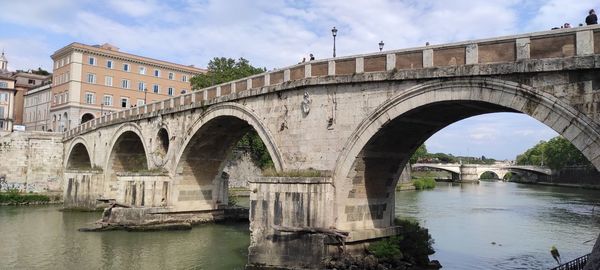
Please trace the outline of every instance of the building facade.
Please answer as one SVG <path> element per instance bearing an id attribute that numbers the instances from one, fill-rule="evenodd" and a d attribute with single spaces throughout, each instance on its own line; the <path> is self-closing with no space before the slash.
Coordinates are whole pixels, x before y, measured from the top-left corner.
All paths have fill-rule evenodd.
<path id="1" fill-rule="evenodd" d="M 44 131 L 48 131 L 50 128 L 50 107 L 52 99 L 52 87 L 50 83 L 31 89 L 25 93 L 24 100 L 24 106 L 23 123 L 26 127 L 27 130 Z"/>
<path id="2" fill-rule="evenodd" d="M 12 132 L 14 121 L 14 114 L 15 92 L 15 80 L 8 75 L 10 74 L 0 72 L 0 133 L 5 132 Z"/>
<path id="3" fill-rule="evenodd" d="M 185 93 L 191 90 L 190 78 L 194 76 L 205 72 L 205 70 L 197 68 L 139 56 L 122 52 L 116 47 L 109 44 L 97 45 L 92 46 L 79 43 L 73 43 L 56 51 L 51 57 L 54 63 L 53 73 L 52 98 L 50 108 L 50 131 L 65 131 L 81 123 L 88 121 L 105 114 L 123 109 L 142 105 Z"/>
<path id="4" fill-rule="evenodd" d="M 32 89 L 51 82 L 52 75 L 43 75 L 35 74 L 31 72 L 17 72 L 13 73 L 12 78 L 15 79 L 15 95 L 14 118 L 15 116 L 14 123 L 16 125 L 24 125 L 25 121 L 25 114 L 24 110 L 25 96 L 28 91 Z"/>

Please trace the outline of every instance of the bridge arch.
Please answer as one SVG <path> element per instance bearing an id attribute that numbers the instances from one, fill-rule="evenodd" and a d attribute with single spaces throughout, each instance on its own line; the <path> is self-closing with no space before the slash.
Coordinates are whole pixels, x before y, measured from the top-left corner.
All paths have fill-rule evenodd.
<path id="1" fill-rule="evenodd" d="M 109 154 L 106 156 L 105 167 L 108 173 L 114 176 L 114 173 L 128 171 L 137 171 L 150 168 L 150 163 L 147 154 L 148 153 L 147 148 L 148 149 L 140 128 L 136 123 L 126 123 L 119 127 L 110 138 L 112 139 L 108 148 L 106 149 L 110 149 Z"/>
<path id="2" fill-rule="evenodd" d="M 178 187 L 173 189 L 179 193 L 172 196 L 174 206 L 181 210 L 193 210 L 214 209 L 217 205 L 226 203 L 227 195 L 226 176 L 221 173 L 228 156 L 235 145 L 248 131 L 254 129 L 265 145 L 274 164 L 275 169 L 279 171 L 284 167 L 280 153 L 270 132 L 254 113 L 240 104 L 232 103 L 225 103 L 215 105 L 202 114 L 200 118 L 185 133 L 182 146 L 175 157 L 174 183 Z"/>
<path id="3" fill-rule="evenodd" d="M 574 144 L 596 167 L 600 169 L 600 128 L 588 117 L 582 114 L 566 103 L 547 93 L 523 84 L 491 78 L 446 78 L 423 83 L 401 92 L 381 105 L 362 121 L 346 143 L 336 162 L 334 173 L 334 181 L 336 188 L 338 227 L 344 229 L 357 229 L 390 226 L 394 213 L 394 188 L 402 169 L 414 151 L 428 138 L 441 129 L 459 120 L 478 115 L 496 112 L 518 112 L 526 114 L 549 126 Z M 353 212 L 357 209 L 367 209 L 361 213 Z"/>
<path id="4" fill-rule="evenodd" d="M 86 140 L 81 137 L 77 137 L 71 141 L 68 150 L 66 154 L 65 164 L 64 165 L 66 169 L 91 169 L 93 164 L 92 156 L 93 156 L 89 150 L 90 149 Z"/>
<path id="5" fill-rule="evenodd" d="M 505 172 L 497 170 L 482 170 L 482 171 L 478 173 L 478 179 L 482 179 L 482 177 L 485 173 L 489 173 L 493 174 L 496 178 L 494 179 L 503 179 L 507 172 Z"/>

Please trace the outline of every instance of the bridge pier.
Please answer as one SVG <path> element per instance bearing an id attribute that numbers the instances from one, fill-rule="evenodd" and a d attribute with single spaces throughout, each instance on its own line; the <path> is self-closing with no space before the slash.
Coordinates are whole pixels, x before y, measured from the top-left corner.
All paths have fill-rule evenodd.
<path id="1" fill-rule="evenodd" d="M 314 269 L 326 255 L 326 242 L 333 240 L 328 236 L 322 234 L 291 232 L 292 229 L 305 229 L 314 228 L 327 229 L 334 226 L 334 189 L 331 178 L 317 177 L 255 177 L 250 180 L 250 221 L 251 241 L 249 249 L 247 269 L 261 269 L 265 268 L 288 269 Z"/>
<path id="2" fill-rule="evenodd" d="M 103 184 L 103 175 L 101 171 L 91 170 L 66 170 L 63 175 L 64 179 L 64 186 L 63 190 L 64 206 L 65 209 L 71 209 L 94 210 L 101 208 L 96 200 L 104 194 Z"/>
<path id="3" fill-rule="evenodd" d="M 476 165 L 466 164 L 462 164 L 460 167 L 460 181 L 458 182 L 465 183 L 470 183 L 479 182 L 479 175 L 477 171 L 477 167 Z"/>

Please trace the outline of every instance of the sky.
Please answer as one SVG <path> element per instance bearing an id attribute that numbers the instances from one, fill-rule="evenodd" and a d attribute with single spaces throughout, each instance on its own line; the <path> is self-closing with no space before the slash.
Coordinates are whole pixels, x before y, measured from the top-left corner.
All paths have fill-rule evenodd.
<path id="1" fill-rule="evenodd" d="M 32 0 L 0 0 L 0 49 L 6 52 L 10 69 L 34 69 L 38 66 L 51 71 L 52 63 L 49 55 L 72 42 L 91 44 L 111 43 L 126 52 L 202 68 L 214 57 L 246 58 L 255 66 L 270 69 L 293 65 L 312 52 L 318 58 L 329 58 L 332 52 L 331 28 L 335 26 L 338 30 L 336 41 L 337 56 L 376 52 L 381 39 L 385 42 L 384 51 L 421 46 L 427 42 L 439 44 L 546 30 L 567 22 L 576 25 L 583 22 L 590 8 L 600 9 L 600 2 L 588 0 L 487 0 L 483 1 L 467 0 L 319 0 L 303 1 L 281 0 Z M 512 159 L 540 140 L 546 140 L 558 134 L 525 115 L 493 114 L 463 120 L 441 131 L 425 142 L 431 152 L 444 152 L 459 155 L 485 156 L 500 159 Z M 452 143 L 457 138 L 464 138 L 465 144 Z"/>

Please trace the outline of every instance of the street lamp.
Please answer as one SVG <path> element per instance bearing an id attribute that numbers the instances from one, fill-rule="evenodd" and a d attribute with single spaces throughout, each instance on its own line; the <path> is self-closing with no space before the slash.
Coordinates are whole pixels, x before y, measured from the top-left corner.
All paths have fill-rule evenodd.
<path id="1" fill-rule="evenodd" d="M 147 103 L 147 88 L 144 88 L 144 105 L 148 104 Z"/>
<path id="2" fill-rule="evenodd" d="M 335 47 L 337 32 L 338 31 L 334 26 L 331 30 L 333 37 L 333 56 L 335 59 L 336 55 L 336 45 Z"/>
<path id="3" fill-rule="evenodd" d="M 378 45 L 379 45 L 379 48 L 380 52 L 381 52 L 384 46 L 384 42 L 382 41 L 380 41 Z"/>

